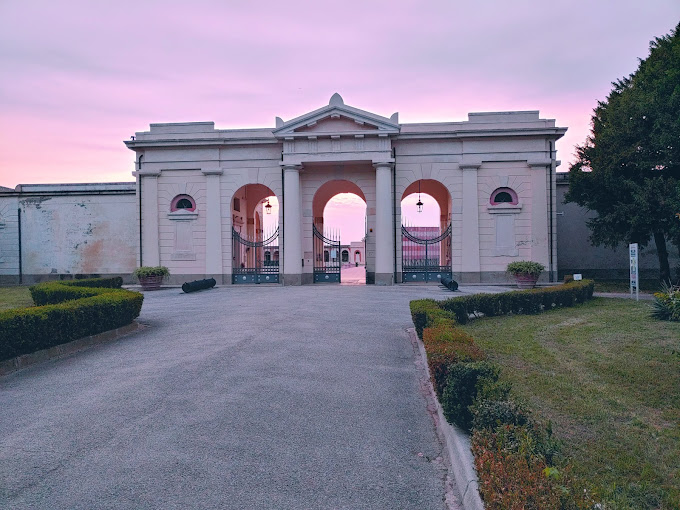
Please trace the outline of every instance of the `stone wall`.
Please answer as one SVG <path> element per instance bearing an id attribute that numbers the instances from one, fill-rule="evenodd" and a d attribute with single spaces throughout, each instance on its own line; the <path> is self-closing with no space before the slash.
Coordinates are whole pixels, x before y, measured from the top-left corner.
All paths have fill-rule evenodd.
<path id="1" fill-rule="evenodd" d="M 3 218 L 4 227 L 0 232 L 0 253 L 2 257 L 0 264 L 0 280 L 4 283 L 30 283 L 50 279 L 69 279 L 79 275 L 122 275 L 126 281 L 131 281 L 131 273 L 136 268 L 138 244 L 137 215 L 137 203 L 134 183 L 101 183 L 95 184 L 21 185 L 12 190 L 0 192 L 0 214 Z"/>
<path id="2" fill-rule="evenodd" d="M 596 213 L 588 211 L 574 203 L 564 204 L 564 196 L 568 190 L 567 174 L 559 174 L 557 188 L 557 223 L 558 261 L 559 277 L 561 278 L 566 274 L 580 273 L 587 277 L 610 279 L 629 279 L 629 264 L 628 245 L 621 244 L 615 249 L 592 246 L 588 240 L 590 231 L 586 223 L 588 219 L 595 217 Z M 655 279 L 659 277 L 659 267 L 657 249 L 652 239 L 646 247 L 640 250 L 639 267 L 641 278 L 646 279 Z M 667 245 L 672 276 L 675 276 L 675 269 L 680 263 L 677 250 L 669 241 Z"/>

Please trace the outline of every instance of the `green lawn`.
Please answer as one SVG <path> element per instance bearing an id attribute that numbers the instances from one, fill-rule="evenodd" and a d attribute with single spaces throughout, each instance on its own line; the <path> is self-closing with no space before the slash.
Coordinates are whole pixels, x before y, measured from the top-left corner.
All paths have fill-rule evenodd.
<path id="1" fill-rule="evenodd" d="M 27 286 L 15 286 L 11 287 L 0 287 L 0 311 L 1 311 L 13 308 L 34 306 L 34 304 Z"/>
<path id="2" fill-rule="evenodd" d="M 503 378 L 512 382 L 514 393 L 527 402 L 536 415 L 552 422 L 555 433 L 565 441 L 564 451 L 572 456 L 576 473 L 596 486 L 604 500 L 612 502 L 607 508 L 635 509 L 680 508 L 680 323 L 662 322 L 649 318 L 650 304 L 622 299 L 597 298 L 583 305 L 532 316 L 515 316 L 478 319 L 463 327 L 503 368 Z"/>
<path id="3" fill-rule="evenodd" d="M 629 280 L 609 280 L 595 279 L 595 292 L 617 292 L 630 293 Z M 642 279 L 640 282 L 640 293 L 653 293 L 661 290 L 661 285 L 659 279 Z"/>

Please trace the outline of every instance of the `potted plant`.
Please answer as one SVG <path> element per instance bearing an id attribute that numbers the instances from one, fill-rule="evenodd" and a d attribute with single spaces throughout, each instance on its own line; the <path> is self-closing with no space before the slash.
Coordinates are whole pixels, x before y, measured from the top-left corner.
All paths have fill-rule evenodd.
<path id="1" fill-rule="evenodd" d="M 143 266 L 136 269 L 133 274 L 139 281 L 143 290 L 159 290 L 164 277 L 169 275 L 170 273 L 167 267 L 163 266 Z"/>
<path id="2" fill-rule="evenodd" d="M 519 289 L 529 289 L 534 288 L 541 273 L 544 271 L 545 267 L 541 263 L 530 261 L 515 261 L 508 264 L 506 271 L 514 276 Z"/>

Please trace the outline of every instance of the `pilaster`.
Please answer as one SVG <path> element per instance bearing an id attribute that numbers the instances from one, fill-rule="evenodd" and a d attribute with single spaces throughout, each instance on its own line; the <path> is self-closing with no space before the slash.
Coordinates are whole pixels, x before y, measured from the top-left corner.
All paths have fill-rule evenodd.
<path id="1" fill-rule="evenodd" d="M 222 263 L 222 240 L 221 217 L 220 182 L 220 176 L 224 172 L 220 169 L 202 170 L 202 172 L 206 177 L 206 186 L 207 190 L 206 197 L 206 242 L 205 269 L 206 275 L 216 278 L 218 282 L 222 280 L 221 276 L 223 272 Z"/>
<path id="2" fill-rule="evenodd" d="M 158 179 L 161 171 L 141 171 L 136 173 L 140 181 L 142 200 L 142 231 L 143 235 L 142 244 L 142 259 L 141 263 L 145 266 L 160 266 L 159 231 Z"/>
<path id="3" fill-rule="evenodd" d="M 462 258 L 461 265 L 462 279 L 467 282 L 479 282 L 480 275 L 479 215 L 478 180 L 478 170 L 482 163 L 461 163 L 460 168 L 463 173 L 462 194 L 463 198 L 462 211 Z"/>

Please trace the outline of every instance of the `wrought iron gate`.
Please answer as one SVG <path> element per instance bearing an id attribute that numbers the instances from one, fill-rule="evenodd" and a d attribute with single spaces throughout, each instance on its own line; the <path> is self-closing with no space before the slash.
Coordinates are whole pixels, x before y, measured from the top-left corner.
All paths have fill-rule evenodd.
<path id="1" fill-rule="evenodd" d="M 266 238 L 256 235 L 254 239 L 249 238 L 232 229 L 232 252 L 233 258 L 232 283 L 236 284 L 257 283 L 279 283 L 279 250 L 278 241 L 279 231 L 277 227 L 274 232 Z"/>
<path id="2" fill-rule="evenodd" d="M 451 223 L 442 233 L 438 228 L 428 227 L 410 227 L 402 226 L 402 282 L 435 282 L 440 280 L 442 276 L 452 277 L 451 262 Z"/>
<path id="3" fill-rule="evenodd" d="M 326 232 L 327 236 L 320 232 L 314 224 L 313 226 L 313 239 L 314 271 L 314 283 L 331 282 L 340 283 L 341 279 L 341 265 L 340 242 L 340 236 L 336 233 L 332 233 Z"/>

